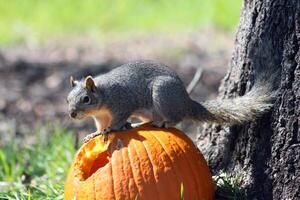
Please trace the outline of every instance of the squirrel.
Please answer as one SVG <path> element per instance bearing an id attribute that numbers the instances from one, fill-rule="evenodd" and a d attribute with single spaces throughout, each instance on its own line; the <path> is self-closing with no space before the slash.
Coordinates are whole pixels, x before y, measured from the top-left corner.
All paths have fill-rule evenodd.
<path id="1" fill-rule="evenodd" d="M 111 131 L 127 130 L 132 126 L 127 122 L 130 117 L 139 117 L 144 122 L 151 122 L 154 127 L 168 127 L 173 126 L 185 119 L 189 119 L 201 122 L 209 122 L 221 124 L 239 124 L 256 119 L 271 108 L 273 104 L 272 86 L 270 82 L 262 78 L 255 83 L 250 91 L 243 96 L 230 99 L 221 99 L 206 101 L 201 103 L 191 99 L 185 88 L 183 83 L 175 71 L 163 64 L 153 61 L 134 61 L 120 66 L 107 73 L 95 77 L 89 76 L 80 81 L 70 78 L 70 82 L 72 89 L 67 98 L 70 118 L 81 119 L 88 117 L 93 117 L 97 128 L 96 132 L 89 135 L 85 138 L 85 142 L 100 134 L 106 135 Z"/>

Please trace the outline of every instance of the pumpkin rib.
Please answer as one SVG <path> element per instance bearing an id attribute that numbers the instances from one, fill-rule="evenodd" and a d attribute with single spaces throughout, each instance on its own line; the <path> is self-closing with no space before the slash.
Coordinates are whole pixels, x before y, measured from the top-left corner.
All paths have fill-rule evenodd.
<path id="1" fill-rule="evenodd" d="M 171 159 L 170 158 L 167 152 L 163 146 L 157 139 L 155 135 L 156 133 L 156 131 L 149 131 L 151 132 L 150 137 L 154 140 L 152 141 L 156 141 L 156 142 L 161 148 L 164 152 L 166 156 L 166 159 L 170 159 L 168 161 L 168 163 L 171 163 Z M 169 182 L 170 183 L 175 185 L 177 185 L 173 183 L 176 181 L 173 180 L 174 174 L 176 179 L 177 179 L 177 177 L 174 173 L 174 170 L 170 170 L 170 172 L 169 173 L 172 173 L 172 176 L 171 178 L 170 175 L 171 174 L 167 174 L 167 178 Z M 161 159 L 163 166 L 164 164 L 164 169 L 167 169 L 168 166 L 165 165 L 165 163 L 167 164 L 164 158 L 162 157 L 159 158 Z M 173 169 L 173 165 L 171 164 L 170 165 L 171 169 Z M 176 193 L 171 193 L 172 195 Z M 162 155 L 162 152 L 161 153 Z"/>
<path id="2" fill-rule="evenodd" d="M 144 182 L 145 182 L 145 179 L 143 169 L 142 171 L 140 165 L 141 161 L 140 158 L 140 154 L 137 147 L 137 143 L 135 141 L 133 144 L 135 148 L 133 149 L 135 149 L 138 156 L 137 155 L 139 162 L 139 168 L 141 172 Z M 147 151 L 146 151 L 145 146 L 141 143 L 143 142 L 140 142 L 140 146 L 142 146 L 143 147 L 145 152 L 146 152 L 147 157 L 147 158 L 151 164 L 152 166 L 152 163 L 149 156 Z M 153 173 L 151 173 L 152 175 L 154 180 L 156 180 L 153 168 L 150 169 L 152 169 L 151 172 Z M 155 183 L 155 187 L 154 187 L 157 194 L 159 194 L 158 189 L 156 184 Z"/>
<path id="3" fill-rule="evenodd" d="M 203 173 L 202 177 L 204 178 L 200 179 L 200 185 L 203 187 L 201 187 L 204 192 L 208 189 L 213 188 L 213 184 L 211 181 L 210 184 L 211 185 L 209 188 L 209 184 L 208 184 L 203 180 L 207 180 L 210 176 L 211 178 L 210 172 L 207 166 L 207 164 L 203 156 L 200 152 L 198 148 L 196 146 L 192 141 L 187 139 L 188 138 L 184 138 L 184 142 L 190 146 L 189 150 L 190 154 L 185 154 L 188 155 L 193 155 L 193 157 L 192 159 L 196 160 L 197 166 L 199 169 L 200 170 L 195 169 L 196 174 L 201 175 L 199 172 L 204 170 L 208 172 L 207 173 Z M 194 155 L 200 155 L 198 156 L 194 157 L 196 156 Z M 177 141 L 176 138 L 175 141 Z M 193 147 L 195 148 L 190 148 Z M 193 164 L 192 166 L 194 166 Z M 203 163 L 204 162 L 206 163 Z"/>
<path id="4" fill-rule="evenodd" d="M 207 183 L 203 180 L 210 178 L 208 177 L 211 177 L 210 171 L 208 167 L 204 167 L 208 165 L 207 164 L 203 156 L 197 148 L 196 146 L 194 147 L 196 148 L 190 148 L 190 150 L 193 154 L 194 155 L 198 154 L 200 156 L 195 157 L 196 163 L 198 164 L 199 170 L 195 171 L 197 172 L 202 171 L 207 171 L 207 173 L 203 173 L 203 179 L 200 180 L 203 186 L 202 189 L 204 191 L 211 189 L 209 188 L 214 188 L 213 183 L 214 182 L 210 182 L 211 185 L 209 187 L 209 184 L 204 184 Z M 192 145 L 194 145 L 196 144 L 192 143 Z M 202 163 L 205 162 L 205 165 Z M 203 159 L 200 159 L 201 158 Z"/>
<path id="5" fill-rule="evenodd" d="M 113 167 L 110 159 L 110 162 L 109 162 L 111 170 L 109 171 L 111 171 L 111 175 L 112 179 L 110 180 L 112 180 L 113 192 L 114 198 L 112 199 L 116 199 L 115 188 L 114 178 L 112 177 L 114 177 L 113 174 Z"/>
<path id="6" fill-rule="evenodd" d="M 200 177 L 200 174 L 196 173 L 198 172 L 195 173 L 193 166 L 190 162 L 190 160 L 188 158 L 186 153 L 182 147 L 178 142 L 177 140 L 178 138 L 177 139 L 178 135 L 178 134 L 177 131 L 173 141 L 175 142 L 176 146 L 178 146 L 179 149 L 182 153 L 183 157 L 187 164 L 189 169 L 192 173 L 194 177 Z M 195 178 L 193 182 L 195 183 L 195 187 L 198 194 L 196 195 L 200 197 L 201 191 L 200 193 L 199 189 L 201 185 L 199 181 L 198 183 L 198 178 Z M 181 140 L 181 137 L 180 138 Z"/>
<path id="7" fill-rule="evenodd" d="M 178 144 L 176 140 L 174 139 L 172 143 L 169 143 L 171 148 L 175 153 L 177 151 L 174 149 L 178 149 L 182 154 L 182 157 L 184 161 L 185 165 L 186 165 L 187 162 L 188 166 L 188 167 L 191 172 L 192 170 L 193 176 L 194 177 L 199 177 L 194 174 L 196 173 L 193 173 L 192 168 L 189 163 L 188 160 L 188 159 L 185 155 L 185 153 L 183 149 Z M 192 183 L 193 186 L 195 186 L 195 190 L 197 191 L 196 193 L 198 194 L 195 194 L 199 197 L 200 195 L 197 188 L 199 187 L 199 182 L 198 184 L 197 178 L 193 180 L 192 179 L 190 176 L 188 176 L 187 183 Z M 168 137 L 167 139 L 166 135 L 161 135 L 161 137 L 168 141 Z M 183 173 L 187 171 L 184 168 L 182 171 Z M 175 135 L 176 138 L 179 136 Z M 183 175 L 186 176 L 186 174 Z M 183 179 L 182 182 L 183 184 Z"/>
<path id="8" fill-rule="evenodd" d="M 126 173 L 126 176 L 125 174 L 124 165 L 124 159 L 123 154 L 124 148 L 123 148 L 119 150 L 121 152 L 118 152 L 122 155 L 120 157 L 122 160 L 121 165 L 122 167 L 121 169 L 122 171 L 123 176 L 124 174 L 125 176 L 122 177 L 126 177 L 124 178 L 126 179 L 121 181 L 122 187 L 123 189 L 124 183 L 125 181 L 125 192 L 123 191 L 122 193 L 126 193 L 124 194 L 128 197 L 130 197 L 129 186 L 129 180 Z M 128 184 L 127 182 L 128 180 Z"/>
<path id="9" fill-rule="evenodd" d="M 134 186 L 133 185 L 134 191 L 137 191 L 138 190 L 136 184 L 136 182 L 135 182 L 133 173 L 131 163 L 130 165 L 130 160 L 128 151 L 128 147 L 127 147 L 122 150 L 123 164 L 122 163 L 123 167 L 123 174 L 124 172 L 124 175 L 126 170 L 128 174 L 132 174 L 125 177 L 128 177 L 127 180 L 128 181 L 127 188 L 129 192 L 129 196 L 131 200 L 132 199 L 135 198 L 131 196 L 132 192 L 132 188 L 129 183 L 130 183 L 132 179 L 133 180 Z M 126 167 L 130 169 L 129 171 L 124 169 L 124 167 Z M 128 167 L 129 166 L 131 167 Z M 133 195 L 134 197 L 134 194 Z"/>
<path id="10" fill-rule="evenodd" d="M 95 175 L 96 197 L 97 200 L 102 199 L 114 199 L 113 182 L 112 182 L 113 180 L 111 174 L 111 169 L 110 165 L 106 165 L 103 169 L 98 170 Z M 105 198 L 102 196 L 105 195 Z M 99 178 L 100 177 L 102 178 Z"/>
<path id="11" fill-rule="evenodd" d="M 177 140 L 178 139 L 176 136 L 174 140 L 177 145 L 181 150 L 183 152 L 183 156 L 184 156 L 186 161 L 187 161 L 189 167 L 195 177 L 200 177 L 201 175 L 202 174 L 198 173 L 198 170 L 195 170 L 195 169 L 194 165 L 190 163 L 190 159 L 186 156 L 189 154 L 185 152 L 181 145 L 182 144 L 179 144 Z M 198 179 L 195 179 L 196 183 L 196 190 L 198 193 L 199 198 L 201 195 L 202 193 L 203 195 L 203 190 L 200 189 L 202 188 L 204 184 L 200 182 L 198 182 Z M 189 153 L 191 153 L 190 150 Z M 201 186 L 202 186 L 202 187 L 198 187 Z"/>
<path id="12" fill-rule="evenodd" d="M 153 175 L 156 182 L 158 182 L 157 178 L 155 174 L 156 174 L 154 168 L 156 168 L 154 164 L 153 165 L 153 161 L 152 161 L 148 151 L 144 143 L 145 142 L 141 142 L 142 145 L 140 146 L 143 146 L 146 152 L 147 157 L 149 160 L 151 164 L 152 168 Z M 156 190 L 158 194 L 158 198 L 160 199 L 160 195 L 159 190 L 157 184 L 155 184 L 156 186 Z"/>
<path id="13" fill-rule="evenodd" d="M 130 150 L 130 145 L 128 145 L 128 147 L 126 148 L 128 148 L 127 152 L 129 160 L 130 169 L 131 169 L 132 176 L 136 189 L 137 189 L 138 197 L 141 196 L 140 193 L 139 188 L 137 184 L 136 178 L 133 171 L 133 167 L 131 159 Z"/>
<path id="14" fill-rule="evenodd" d="M 164 161 L 161 157 L 163 148 L 160 150 L 157 149 L 158 146 L 157 143 L 155 144 L 152 134 L 147 134 L 147 140 L 143 141 L 144 146 L 148 153 L 148 155 L 152 161 L 153 165 L 155 168 L 154 172 L 157 183 L 159 190 L 159 197 L 162 199 L 169 199 L 174 193 L 170 188 L 169 186 L 170 180 L 168 177 L 169 174 L 166 175 L 166 172 L 162 172 L 166 169 Z M 151 130 L 146 132 L 151 133 Z M 159 174 L 163 173 L 163 175 Z M 157 179 L 157 177 L 161 178 Z"/>
<path id="15" fill-rule="evenodd" d="M 115 172 L 113 175 L 114 185 L 115 185 L 117 189 L 115 190 L 116 198 L 117 199 L 127 199 L 125 198 L 129 196 L 128 195 L 126 186 L 126 184 L 124 188 L 124 183 L 122 179 L 119 178 L 121 177 L 125 178 L 125 175 L 123 171 L 123 167 L 121 163 L 123 163 L 122 150 L 114 150 L 112 158 L 112 165 L 114 169 L 113 172 Z M 118 164 L 115 163 L 120 163 Z"/>
<path id="16" fill-rule="evenodd" d="M 168 151 L 164 145 L 156 135 L 154 132 L 152 134 L 153 138 L 157 141 L 166 153 L 166 154 L 168 157 L 170 163 L 172 163 L 172 159 L 173 160 L 169 154 Z M 180 189 L 180 182 L 178 178 L 177 170 L 173 170 L 172 171 L 175 176 L 176 180 L 176 185 L 177 183 Z M 172 168 L 173 169 L 175 168 L 176 169 L 177 165 L 171 164 Z"/>
<path id="17" fill-rule="evenodd" d="M 196 159 L 198 163 L 202 163 L 201 166 L 200 164 L 201 170 L 207 170 L 207 173 L 204 173 L 203 176 L 204 178 L 200 180 L 203 182 L 205 178 L 206 179 L 210 179 L 212 177 L 211 172 L 208 166 L 207 162 L 201 152 L 194 143 L 191 144 L 193 144 L 195 148 L 193 149 L 192 147 L 191 151 L 196 152 L 199 156 L 196 157 L 195 159 Z M 203 188 L 205 188 L 202 190 L 211 190 L 209 189 L 213 188 L 212 195 L 214 195 L 214 185 L 212 180 L 210 183 L 210 185 L 206 184 L 205 184 Z M 204 163 L 203 165 L 203 161 Z"/>

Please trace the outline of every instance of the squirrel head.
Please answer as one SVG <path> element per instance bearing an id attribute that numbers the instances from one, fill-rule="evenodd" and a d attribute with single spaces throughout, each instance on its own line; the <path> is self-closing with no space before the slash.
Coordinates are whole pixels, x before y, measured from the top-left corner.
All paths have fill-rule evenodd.
<path id="1" fill-rule="evenodd" d="M 100 90 L 96 85 L 94 80 L 91 76 L 87 76 L 84 80 L 80 81 L 73 79 L 73 77 L 70 77 L 70 84 L 72 88 L 72 89 L 68 95 L 67 100 L 67 102 L 69 106 L 69 114 L 71 118 L 80 119 L 87 117 L 92 115 L 93 111 L 97 110 L 101 105 L 102 104 L 101 99 L 101 95 L 102 95 Z"/>

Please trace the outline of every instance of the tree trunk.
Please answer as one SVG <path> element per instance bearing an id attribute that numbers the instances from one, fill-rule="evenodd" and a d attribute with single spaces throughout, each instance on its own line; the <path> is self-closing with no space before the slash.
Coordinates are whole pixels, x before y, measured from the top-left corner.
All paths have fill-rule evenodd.
<path id="1" fill-rule="evenodd" d="M 220 98 L 230 98 L 245 94 L 250 88 L 253 78 L 253 69 L 264 68 L 271 68 L 275 71 L 281 69 L 281 75 L 279 92 L 273 110 L 255 122 L 251 122 L 241 126 L 219 126 L 215 125 L 205 127 L 198 136 L 197 142 L 198 146 L 206 156 L 210 166 L 214 173 L 223 170 L 229 172 L 238 172 L 246 175 L 245 183 L 247 199 L 300 199 L 300 133 L 299 129 L 300 119 L 300 6 L 300 0 L 244 0 L 239 27 L 236 37 L 234 53 L 230 64 L 230 68 L 221 85 L 219 91 Z"/>

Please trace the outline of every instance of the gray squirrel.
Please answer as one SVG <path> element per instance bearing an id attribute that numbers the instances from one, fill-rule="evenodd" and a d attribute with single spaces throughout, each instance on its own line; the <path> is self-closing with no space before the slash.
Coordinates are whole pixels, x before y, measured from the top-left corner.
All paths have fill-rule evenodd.
<path id="1" fill-rule="evenodd" d="M 70 117 L 76 119 L 82 119 L 86 117 L 93 117 L 97 128 L 96 132 L 89 135 L 84 139 L 86 141 L 100 134 L 106 134 L 112 131 L 117 131 L 129 129 L 131 125 L 127 122 L 129 118 L 133 116 L 141 118 L 145 122 L 152 122 L 153 126 L 158 127 L 166 127 L 173 126 L 185 119 L 189 119 L 201 122 L 210 122 L 222 124 L 239 124 L 256 119 L 271 108 L 273 104 L 273 99 L 271 83 L 262 79 L 255 84 L 250 91 L 243 96 L 231 99 L 220 99 L 208 101 L 200 103 L 191 99 L 181 80 L 173 70 L 163 64 L 152 61 L 134 61 L 120 66 L 105 74 L 100 75 L 93 78 L 89 76 L 80 81 L 74 80 L 71 76 L 70 83 L 73 88 L 67 98 L 69 109 Z"/>

